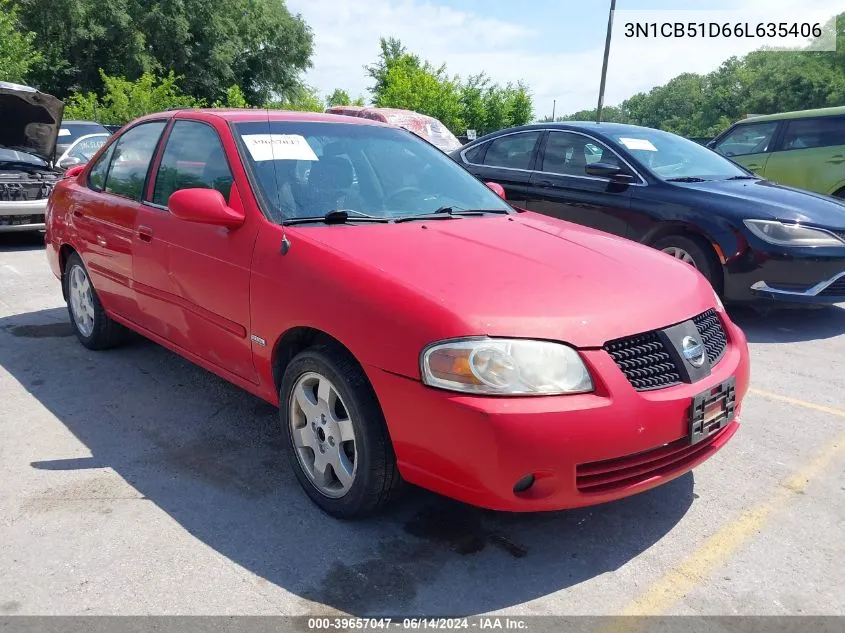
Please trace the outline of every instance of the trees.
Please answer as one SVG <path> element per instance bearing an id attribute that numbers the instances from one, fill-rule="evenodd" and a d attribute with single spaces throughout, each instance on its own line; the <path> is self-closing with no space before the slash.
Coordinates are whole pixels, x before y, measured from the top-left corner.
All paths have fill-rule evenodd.
<path id="1" fill-rule="evenodd" d="M 18 83 L 23 83 L 30 68 L 41 61 L 41 55 L 34 45 L 35 33 L 21 31 L 19 23 L 19 9 L 8 0 L 0 0 L 0 81 L 6 81 Z"/>
<path id="2" fill-rule="evenodd" d="M 327 107 L 348 105 L 359 106 L 365 106 L 363 97 L 359 97 L 353 100 L 350 97 L 347 91 L 337 88 L 326 99 L 326 103 Z"/>
<path id="3" fill-rule="evenodd" d="M 43 51 L 43 60 L 32 65 L 28 77 L 43 90 L 63 98 L 73 92 L 100 91 L 103 87 L 100 69 L 110 76 L 122 76 L 133 82 L 148 71 L 161 75 L 171 71 L 183 78 L 181 84 L 185 93 L 209 103 L 225 98 L 227 87 L 238 84 L 248 103 L 259 104 L 275 96 L 284 96 L 299 86 L 301 72 L 310 66 L 312 33 L 301 17 L 289 14 L 283 0 L 112 0 L 106 3 L 95 0 L 14 0 L 19 7 L 21 28 L 34 32 L 38 48 Z"/>
<path id="4" fill-rule="evenodd" d="M 365 68 L 374 82 L 370 89 L 374 104 L 379 107 L 392 107 L 411 110 L 437 118 L 453 132 L 461 134 L 467 129 L 475 129 L 480 134 L 530 122 L 533 115 L 533 101 L 528 87 L 521 82 L 516 85 L 499 86 L 483 73 L 469 76 L 466 80 L 448 74 L 445 65 L 437 67 L 408 51 L 397 38 L 381 38 L 380 43 L 381 51 L 378 60 Z"/>

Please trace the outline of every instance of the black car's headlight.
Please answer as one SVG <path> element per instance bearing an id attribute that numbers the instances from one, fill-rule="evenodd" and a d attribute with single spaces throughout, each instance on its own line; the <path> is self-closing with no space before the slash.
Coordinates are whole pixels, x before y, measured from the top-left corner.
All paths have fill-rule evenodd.
<path id="1" fill-rule="evenodd" d="M 746 227 L 755 235 L 766 242 L 777 245 L 803 247 L 832 246 L 845 246 L 845 242 L 832 233 L 822 229 L 808 227 L 797 224 L 787 224 L 779 221 L 761 220 L 743 220 Z"/>
<path id="2" fill-rule="evenodd" d="M 593 390 L 593 383 L 586 367 L 577 352 L 572 348 L 563 344 L 536 340 L 479 338 L 444 341 L 428 346 L 421 355 L 422 380 L 426 385 L 459 392 L 492 395 L 557 395 L 589 392 Z"/>

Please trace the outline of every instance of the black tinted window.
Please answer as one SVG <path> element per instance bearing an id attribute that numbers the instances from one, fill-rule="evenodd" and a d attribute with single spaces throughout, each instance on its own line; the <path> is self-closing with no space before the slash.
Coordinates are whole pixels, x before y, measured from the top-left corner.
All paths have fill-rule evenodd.
<path id="1" fill-rule="evenodd" d="M 481 163 L 481 159 L 488 144 L 481 144 L 465 152 L 464 157 L 467 162 L 479 164 Z"/>
<path id="2" fill-rule="evenodd" d="M 586 172 L 586 165 L 600 161 L 619 165 L 619 159 L 608 149 L 596 141 L 582 135 L 568 132 L 550 132 L 546 145 L 541 170 L 545 172 L 567 175 L 585 176 Z"/>
<path id="3" fill-rule="evenodd" d="M 105 191 L 138 200 L 141 198 L 145 178 L 157 143 L 165 126 L 165 122 L 156 121 L 139 125 L 131 129 L 121 136 L 116 142 L 110 169 L 106 181 Z"/>
<path id="4" fill-rule="evenodd" d="M 782 149 L 786 150 L 845 145 L 845 118 L 839 117 L 823 117 L 819 118 L 790 121 L 787 125 L 782 145 Z"/>
<path id="5" fill-rule="evenodd" d="M 88 180 L 89 186 L 95 190 L 102 191 L 104 187 L 111 157 L 115 147 L 113 143 L 100 157 L 90 170 Z"/>
<path id="6" fill-rule="evenodd" d="M 719 141 L 715 148 L 718 152 L 726 156 L 739 156 L 760 153 L 768 151 L 774 134 L 777 128 L 777 122 L 767 122 L 755 124 L 740 125 Z"/>
<path id="7" fill-rule="evenodd" d="M 189 188 L 212 188 L 218 190 L 228 201 L 233 179 L 219 136 L 213 128 L 203 123 L 187 121 L 176 121 L 168 138 L 162 160 L 157 173 L 153 198 L 153 202 L 160 205 L 166 205 L 170 196 L 177 190 Z"/>
<path id="8" fill-rule="evenodd" d="M 482 164 L 490 166 L 529 170 L 533 150 L 540 135 L 540 131 L 527 132 L 512 134 L 500 137 L 490 142 Z"/>

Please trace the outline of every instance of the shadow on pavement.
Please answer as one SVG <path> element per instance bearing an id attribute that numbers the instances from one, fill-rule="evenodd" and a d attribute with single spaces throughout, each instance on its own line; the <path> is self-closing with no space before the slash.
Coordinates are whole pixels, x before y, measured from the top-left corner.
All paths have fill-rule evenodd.
<path id="1" fill-rule="evenodd" d="M 23 232 L 0 232 L 0 252 L 28 251 L 44 249 L 45 243 L 45 236 L 43 231 L 27 231 Z"/>
<path id="2" fill-rule="evenodd" d="M 811 309 L 780 309 L 765 313 L 758 312 L 749 308 L 730 308 L 729 313 L 732 319 L 745 333 L 750 343 L 788 343 L 833 338 L 845 334 L 845 309 L 837 306 L 825 306 Z"/>
<path id="3" fill-rule="evenodd" d="M 300 490 L 285 460 L 276 409 L 154 344 L 139 340 L 117 350 L 97 353 L 86 350 L 74 339 L 65 310 L 56 308 L 0 319 L 0 364 L 89 449 L 93 457 L 34 461 L 32 467 L 44 470 L 76 470 L 109 467 L 195 537 L 239 565 L 294 594 L 355 615 L 393 614 L 468 615 L 501 609 L 556 592 L 622 566 L 662 538 L 685 515 L 693 500 L 694 479 L 691 473 L 645 494 L 602 506 L 557 513 L 518 515 L 481 511 L 417 489 L 383 515 L 363 522 L 339 522 L 320 513 Z M 314 614 L 325 613 L 325 607 L 316 604 Z"/>

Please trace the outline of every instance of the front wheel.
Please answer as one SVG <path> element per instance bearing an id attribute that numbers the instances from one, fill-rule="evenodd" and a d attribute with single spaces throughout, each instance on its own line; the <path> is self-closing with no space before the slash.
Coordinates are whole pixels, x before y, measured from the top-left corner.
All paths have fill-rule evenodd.
<path id="1" fill-rule="evenodd" d="M 288 441 L 290 461 L 300 485 L 312 501 L 330 515 L 346 519 L 357 518 L 374 512 L 389 502 L 400 488 L 401 482 L 386 424 L 375 394 L 361 368 L 349 354 L 332 346 L 318 345 L 299 353 L 289 364 L 284 373 L 280 390 L 280 415 L 284 433 Z"/>
<path id="2" fill-rule="evenodd" d="M 659 239 L 652 244 L 653 247 L 697 269 L 711 284 L 717 291 L 721 291 L 720 285 L 721 279 L 715 254 L 706 246 L 696 239 L 682 235 L 671 235 Z"/>

